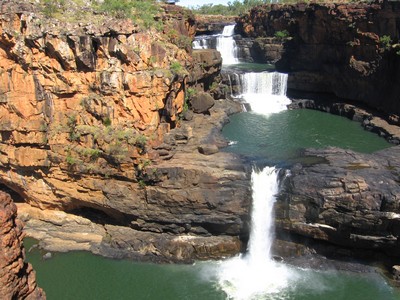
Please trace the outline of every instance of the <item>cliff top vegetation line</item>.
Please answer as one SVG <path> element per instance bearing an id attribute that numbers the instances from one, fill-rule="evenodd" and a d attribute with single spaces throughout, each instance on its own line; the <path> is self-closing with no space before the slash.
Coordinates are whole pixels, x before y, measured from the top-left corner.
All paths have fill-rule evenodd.
<path id="1" fill-rule="evenodd" d="M 193 12 L 197 14 L 206 15 L 222 15 L 238 16 L 244 14 L 254 7 L 266 4 L 278 3 L 281 4 L 309 3 L 338 3 L 361 2 L 374 2 L 371 0 L 360 1 L 358 0 L 297 0 L 245 0 L 241 1 L 239 0 L 235 0 L 227 3 L 227 5 L 218 4 L 216 5 L 209 3 L 196 7 L 192 7 Z"/>
<path id="2" fill-rule="evenodd" d="M 144 30 L 152 28 L 161 31 L 163 28 L 163 24 L 162 20 L 163 16 L 163 11 L 162 7 L 165 1 L 149 0 L 106 0 L 102 1 L 96 0 L 91 1 L 85 0 L 40 0 L 41 8 L 44 14 L 48 17 L 56 18 L 68 22 L 75 22 L 84 20 L 88 20 L 88 15 L 90 20 L 93 23 L 101 22 L 105 18 L 109 18 L 110 16 L 121 19 L 131 19 L 140 29 Z"/>

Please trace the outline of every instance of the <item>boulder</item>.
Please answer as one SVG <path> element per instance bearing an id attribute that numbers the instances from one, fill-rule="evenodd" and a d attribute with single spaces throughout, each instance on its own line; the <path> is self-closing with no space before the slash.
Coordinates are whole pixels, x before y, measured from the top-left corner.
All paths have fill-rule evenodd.
<path id="1" fill-rule="evenodd" d="M 217 153 L 219 151 L 218 147 L 214 144 L 203 144 L 205 145 L 201 145 L 198 147 L 198 151 L 202 154 L 207 155 L 211 155 Z"/>
<path id="2" fill-rule="evenodd" d="M 215 102 L 215 101 L 211 95 L 207 93 L 201 92 L 198 93 L 192 97 L 190 101 L 193 112 L 203 114 L 208 113 L 210 108 L 214 106 Z"/>

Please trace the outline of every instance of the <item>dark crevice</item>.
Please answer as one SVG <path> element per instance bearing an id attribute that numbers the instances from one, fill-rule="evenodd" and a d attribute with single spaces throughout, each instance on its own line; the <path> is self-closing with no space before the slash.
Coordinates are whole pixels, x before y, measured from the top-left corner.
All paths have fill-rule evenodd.
<path id="1" fill-rule="evenodd" d="M 25 199 L 17 192 L 13 190 L 13 189 L 2 183 L 0 183 L 0 190 L 5 192 L 9 194 L 14 202 L 17 203 L 25 203 Z"/>
<path id="2" fill-rule="evenodd" d="M 106 224 L 120 226 L 129 226 L 129 221 L 122 213 L 115 211 L 104 211 L 98 208 L 85 206 L 81 207 L 77 208 L 67 211 L 68 213 L 83 217 L 88 219 L 92 222 L 97 224 L 106 225 Z"/>

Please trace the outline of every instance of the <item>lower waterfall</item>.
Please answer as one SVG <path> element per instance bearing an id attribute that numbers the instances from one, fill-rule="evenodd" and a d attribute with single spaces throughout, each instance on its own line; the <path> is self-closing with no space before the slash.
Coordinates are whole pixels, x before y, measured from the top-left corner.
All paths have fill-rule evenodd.
<path id="1" fill-rule="evenodd" d="M 288 286 L 289 278 L 289 269 L 283 264 L 274 261 L 271 256 L 270 251 L 273 238 L 273 207 L 275 200 L 275 195 L 278 191 L 277 170 L 273 167 L 266 167 L 261 171 L 253 170 L 251 178 L 253 202 L 251 220 L 251 229 L 248 252 L 244 255 L 233 258 L 221 263 L 218 275 L 218 280 L 220 287 L 227 295 L 229 299 L 239 300 L 260 299 L 268 299 L 268 295 L 273 295 L 281 292 Z"/>

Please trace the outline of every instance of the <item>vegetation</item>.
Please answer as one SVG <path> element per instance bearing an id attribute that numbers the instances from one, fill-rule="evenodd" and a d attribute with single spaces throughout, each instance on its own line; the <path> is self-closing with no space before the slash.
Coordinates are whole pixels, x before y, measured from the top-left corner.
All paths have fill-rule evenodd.
<path id="1" fill-rule="evenodd" d="M 41 2 L 43 11 L 46 17 L 50 17 L 73 22 L 74 21 L 90 18 L 95 22 L 95 19 L 104 19 L 104 15 L 108 15 L 110 14 L 117 18 L 128 18 L 133 19 L 134 23 L 145 29 L 153 28 L 160 30 L 163 28 L 160 16 L 161 8 L 157 0 L 106 0 L 102 1 L 66 0 L 38 0 Z M 98 13 L 102 11 L 102 15 Z"/>
<path id="2" fill-rule="evenodd" d="M 156 0 L 104 0 L 100 5 L 100 10 L 113 14 L 116 18 L 130 18 L 140 25 L 144 26 L 146 28 L 155 28 L 161 31 L 162 27 L 161 19 L 157 16 L 160 14 L 160 8 Z"/>
<path id="3" fill-rule="evenodd" d="M 289 37 L 289 32 L 286 30 L 282 30 L 284 31 L 276 31 L 274 35 L 275 37 L 279 39 L 283 39 Z"/>
<path id="4" fill-rule="evenodd" d="M 388 50 L 390 49 L 392 44 L 392 40 L 390 36 L 386 35 L 383 35 L 379 40 L 380 44 L 384 49 Z"/>
<path id="5" fill-rule="evenodd" d="M 193 8 L 193 11 L 198 14 L 211 15 L 239 15 L 243 14 L 249 10 L 253 7 L 267 3 L 270 3 L 270 0 L 245 0 L 241 1 L 237 0 L 232 1 L 234 2 L 228 2 L 227 6 L 219 4 L 220 5 L 207 4 Z"/>

